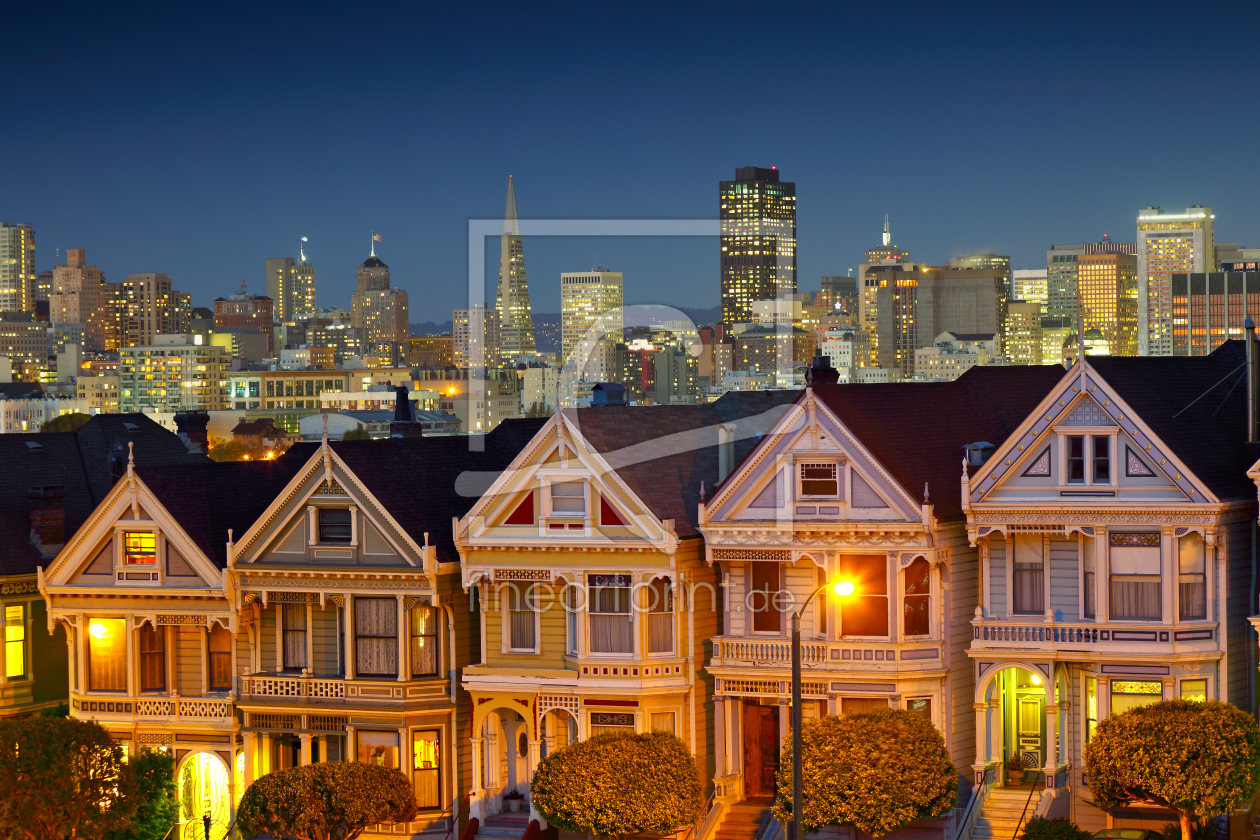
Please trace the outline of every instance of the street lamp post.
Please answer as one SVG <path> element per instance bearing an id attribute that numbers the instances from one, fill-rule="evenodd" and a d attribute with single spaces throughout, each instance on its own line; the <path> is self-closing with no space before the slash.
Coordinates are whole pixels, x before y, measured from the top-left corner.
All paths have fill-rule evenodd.
<path id="1" fill-rule="evenodd" d="M 801 810 L 802 763 L 801 754 L 802 749 L 801 738 L 802 717 L 801 706 L 801 662 L 800 617 L 815 596 L 830 586 L 838 596 L 845 597 L 852 595 L 855 588 L 853 583 L 844 581 L 833 584 L 824 584 L 816 588 L 797 611 L 791 615 L 791 629 L 792 680 L 791 693 L 792 765 L 792 807 L 791 822 L 786 840 L 800 840 Z"/>

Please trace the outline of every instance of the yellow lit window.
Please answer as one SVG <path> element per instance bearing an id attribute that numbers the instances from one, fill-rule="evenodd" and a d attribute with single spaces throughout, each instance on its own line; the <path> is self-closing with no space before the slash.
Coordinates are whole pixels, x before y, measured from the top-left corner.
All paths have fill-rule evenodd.
<path id="1" fill-rule="evenodd" d="M 25 677 L 25 630 L 24 605 L 6 605 L 4 614 L 5 620 L 5 673 L 7 679 Z"/>
<path id="2" fill-rule="evenodd" d="M 152 532 L 125 532 L 124 537 L 124 564 L 137 564 L 156 565 L 156 534 Z"/>

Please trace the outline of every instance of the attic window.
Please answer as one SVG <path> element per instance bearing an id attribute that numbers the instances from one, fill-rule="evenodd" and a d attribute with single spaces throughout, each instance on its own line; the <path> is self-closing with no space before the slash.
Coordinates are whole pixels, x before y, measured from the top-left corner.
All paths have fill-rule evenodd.
<path id="1" fill-rule="evenodd" d="M 351 513 L 349 509 L 343 508 L 324 508 L 319 510 L 319 539 L 320 543 L 345 544 L 350 544 L 352 535 Z"/>
<path id="2" fill-rule="evenodd" d="M 801 497 L 836 499 L 838 495 L 838 471 L 836 463 L 803 463 L 799 465 L 800 475 L 800 493 Z"/>
<path id="3" fill-rule="evenodd" d="M 585 517 L 585 481 L 565 481 L 551 484 L 551 499 L 553 516 L 560 517 Z"/>
<path id="4" fill-rule="evenodd" d="M 124 532 L 124 556 L 123 561 L 125 565 L 156 565 L 156 532 Z"/>

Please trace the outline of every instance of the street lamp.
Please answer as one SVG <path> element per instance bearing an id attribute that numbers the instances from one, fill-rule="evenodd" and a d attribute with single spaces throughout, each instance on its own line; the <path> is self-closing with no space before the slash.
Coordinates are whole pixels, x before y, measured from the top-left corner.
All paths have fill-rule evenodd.
<path id="1" fill-rule="evenodd" d="M 786 840 L 800 840 L 801 802 L 801 749 L 801 729 L 802 725 L 801 702 L 801 660 L 800 617 L 815 596 L 829 587 L 840 597 L 848 597 L 853 595 L 856 587 L 852 581 L 841 581 L 834 584 L 824 584 L 816 588 L 791 618 L 792 637 L 791 642 L 792 665 L 791 712 L 792 744 L 792 813 L 790 829 Z"/>

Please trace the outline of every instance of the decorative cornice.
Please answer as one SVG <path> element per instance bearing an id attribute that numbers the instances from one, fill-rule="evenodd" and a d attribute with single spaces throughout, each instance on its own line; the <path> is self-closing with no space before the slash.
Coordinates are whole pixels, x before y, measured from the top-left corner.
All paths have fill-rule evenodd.
<path id="1" fill-rule="evenodd" d="M 377 575 L 368 576 L 361 572 L 353 572 L 344 577 L 334 574 L 326 574 L 301 576 L 280 574 L 272 575 L 263 575 L 244 573 L 239 576 L 239 587 L 280 587 L 310 589 L 373 589 L 430 591 L 433 585 L 423 574 L 404 577 Z"/>

